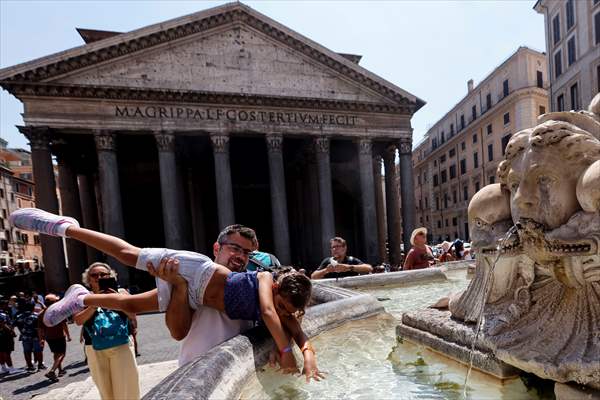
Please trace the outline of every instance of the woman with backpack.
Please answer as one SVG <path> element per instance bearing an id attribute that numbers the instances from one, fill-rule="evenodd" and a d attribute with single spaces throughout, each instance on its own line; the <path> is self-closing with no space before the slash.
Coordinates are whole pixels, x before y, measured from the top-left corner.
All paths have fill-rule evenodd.
<path id="1" fill-rule="evenodd" d="M 129 316 L 122 312 L 93 307 L 89 307 L 72 317 L 77 325 L 83 325 L 82 333 L 85 345 L 85 351 L 91 376 L 103 400 L 114 399 L 140 399 L 138 371 L 129 326 Z M 105 263 L 97 262 L 90 265 L 84 272 L 82 276 L 83 283 L 95 293 L 115 292 L 114 288 L 108 288 L 102 284 L 109 281 L 114 282 L 117 273 Z"/>

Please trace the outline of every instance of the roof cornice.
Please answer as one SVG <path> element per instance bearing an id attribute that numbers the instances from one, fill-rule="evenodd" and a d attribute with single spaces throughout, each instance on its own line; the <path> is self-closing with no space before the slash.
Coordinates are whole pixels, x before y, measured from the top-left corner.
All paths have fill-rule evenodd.
<path id="1" fill-rule="evenodd" d="M 408 103 L 399 105 L 341 100 L 330 100 L 330 99 L 256 95 L 240 93 L 239 94 L 197 91 L 184 91 L 165 89 L 149 89 L 125 87 L 114 87 L 83 85 L 6 81 L 0 81 L 0 85 L 17 98 L 22 99 L 28 97 L 83 98 L 164 102 L 230 105 L 294 108 L 383 113 L 413 115 L 415 104 Z"/>
<path id="2" fill-rule="evenodd" d="M 156 46 L 168 42 L 213 29 L 228 24 L 243 23 L 286 45 L 352 80 L 401 105 L 412 103 L 414 113 L 426 103 L 422 100 L 363 68 L 340 55 L 297 33 L 241 3 L 231 3 L 225 5 L 118 35 L 18 65 L 0 70 L 0 82 L 4 88 L 5 82 L 45 82 L 71 72 Z"/>

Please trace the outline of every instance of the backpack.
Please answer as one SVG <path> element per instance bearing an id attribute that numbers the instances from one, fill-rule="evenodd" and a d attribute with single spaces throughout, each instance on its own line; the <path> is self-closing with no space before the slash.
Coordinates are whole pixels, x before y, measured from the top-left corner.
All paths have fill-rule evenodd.
<path id="1" fill-rule="evenodd" d="M 246 267 L 246 271 L 260 271 L 258 272 L 267 271 L 273 271 L 273 269 L 281 266 L 280 262 L 274 255 L 264 252 L 255 251 L 250 254 L 248 263 Z"/>
<path id="2" fill-rule="evenodd" d="M 98 308 L 91 327 L 86 326 L 86 330 L 92 339 L 92 346 L 94 350 L 103 350 L 125 344 L 129 342 L 129 328 L 128 319 L 123 317 L 115 311 Z"/>

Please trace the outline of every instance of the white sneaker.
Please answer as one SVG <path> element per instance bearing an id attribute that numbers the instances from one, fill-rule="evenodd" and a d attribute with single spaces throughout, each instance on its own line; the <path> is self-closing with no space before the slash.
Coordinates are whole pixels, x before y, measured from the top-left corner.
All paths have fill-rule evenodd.
<path id="1" fill-rule="evenodd" d="M 37 208 L 21 208 L 11 213 L 9 217 L 9 223 L 18 228 L 25 230 L 32 231 L 54 236 L 66 237 L 66 230 L 68 227 L 73 225 L 79 227 L 79 222 L 72 218 L 53 214 Z"/>
<path id="2" fill-rule="evenodd" d="M 64 297 L 60 300 L 47 308 L 43 318 L 43 322 L 46 326 L 51 327 L 55 326 L 70 316 L 83 310 L 86 307 L 79 301 L 79 297 L 87 295 L 90 292 L 85 287 L 79 284 L 74 284 L 66 290 Z"/>
<path id="3" fill-rule="evenodd" d="M 9 373 L 9 369 L 6 365 L 2 365 L 0 371 L 2 373 Z"/>

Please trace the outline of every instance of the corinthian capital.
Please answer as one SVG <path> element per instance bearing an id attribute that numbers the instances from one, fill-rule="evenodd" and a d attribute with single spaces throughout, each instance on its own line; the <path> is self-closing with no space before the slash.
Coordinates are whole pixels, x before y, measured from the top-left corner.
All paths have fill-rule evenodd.
<path id="1" fill-rule="evenodd" d="M 45 127 L 19 127 L 20 132 L 26 136 L 30 143 L 31 150 L 50 150 L 50 133 L 49 128 Z"/>
<path id="2" fill-rule="evenodd" d="M 369 138 L 361 138 L 358 143 L 359 147 L 359 154 L 364 155 L 371 155 L 372 153 L 373 144 L 371 139 Z"/>
<path id="3" fill-rule="evenodd" d="M 411 138 L 401 138 L 399 142 L 399 150 L 400 154 L 410 154 L 412 151 L 412 142 Z"/>
<path id="4" fill-rule="evenodd" d="M 170 132 L 164 131 L 158 131 L 154 134 L 159 152 L 173 152 L 175 148 L 175 135 Z"/>
<path id="5" fill-rule="evenodd" d="M 219 134 L 215 134 L 210 136 L 213 148 L 215 153 L 225 153 L 229 152 L 229 136 L 227 135 Z"/>
<path id="6" fill-rule="evenodd" d="M 276 152 L 278 153 L 282 151 L 283 137 L 280 135 L 267 135 L 266 138 L 267 148 L 269 152 Z"/>
<path id="7" fill-rule="evenodd" d="M 328 137 L 322 136 L 323 137 L 318 137 L 314 139 L 314 144 L 316 152 L 321 153 L 328 153 L 330 148 L 330 142 Z"/>
<path id="8" fill-rule="evenodd" d="M 95 130 L 94 133 L 94 138 L 97 150 L 102 151 L 116 151 L 116 135 L 107 131 L 101 130 Z"/>

